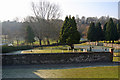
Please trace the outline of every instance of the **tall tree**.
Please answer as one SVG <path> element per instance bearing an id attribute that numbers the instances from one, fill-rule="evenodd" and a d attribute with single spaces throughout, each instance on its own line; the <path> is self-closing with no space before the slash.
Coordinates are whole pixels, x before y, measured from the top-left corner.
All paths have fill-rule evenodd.
<path id="1" fill-rule="evenodd" d="M 40 1 L 39 4 L 34 4 L 36 3 L 32 2 L 32 9 L 35 16 L 31 21 L 31 22 L 35 23 L 33 22 L 37 22 L 40 24 L 32 27 L 37 27 L 35 28 L 34 29 L 34 30 L 36 34 L 37 35 L 40 42 L 40 46 L 41 45 L 41 41 L 43 38 L 43 34 L 47 39 L 48 45 L 49 43 L 49 39 L 51 35 L 52 32 L 53 34 L 53 30 L 54 26 L 49 22 L 54 19 L 58 19 L 59 18 L 61 13 L 60 10 L 59 6 L 55 4 L 45 1 Z"/>
<path id="2" fill-rule="evenodd" d="M 96 41 L 99 41 L 104 39 L 103 30 L 102 32 L 101 23 L 99 22 L 97 22 L 96 27 L 95 33 L 96 35 L 95 34 Z"/>
<path id="3" fill-rule="evenodd" d="M 59 37 L 60 43 L 65 44 L 66 42 L 67 37 L 65 36 L 68 34 L 65 34 L 67 31 L 66 27 L 68 26 L 69 20 L 68 16 L 66 16 L 65 20 L 61 28 Z M 65 33 L 65 31 L 66 31 L 66 32 Z"/>
<path id="4" fill-rule="evenodd" d="M 90 26 L 88 30 L 87 36 L 88 40 L 92 41 L 96 41 L 95 37 L 96 33 L 96 30 L 94 22 L 92 22 L 91 21 Z"/>
<path id="5" fill-rule="evenodd" d="M 105 36 L 106 34 L 106 30 L 107 22 L 106 22 L 103 27 L 103 28 L 104 40 L 106 40 Z"/>
<path id="6" fill-rule="evenodd" d="M 118 36 L 116 24 L 115 25 L 112 18 L 110 18 L 107 24 L 106 31 L 106 38 L 108 41 L 112 41 L 114 44 L 114 40 L 117 40 L 118 38 Z"/>
<path id="7" fill-rule="evenodd" d="M 31 43 L 35 42 L 34 36 L 35 38 L 35 36 L 31 27 L 29 26 L 27 26 L 26 30 L 26 34 L 25 38 L 27 43 Z"/>
<path id="8" fill-rule="evenodd" d="M 77 25 L 74 17 L 70 18 L 72 17 L 67 18 L 69 17 L 66 17 L 63 25 L 61 29 L 60 36 L 60 43 L 63 44 L 67 44 L 72 48 L 70 49 L 74 49 L 74 45 L 72 44 L 76 44 L 79 43 L 80 38 L 80 34 L 77 30 Z"/>
<path id="9" fill-rule="evenodd" d="M 120 40 L 120 22 L 118 22 L 117 27 L 118 35 Z"/>

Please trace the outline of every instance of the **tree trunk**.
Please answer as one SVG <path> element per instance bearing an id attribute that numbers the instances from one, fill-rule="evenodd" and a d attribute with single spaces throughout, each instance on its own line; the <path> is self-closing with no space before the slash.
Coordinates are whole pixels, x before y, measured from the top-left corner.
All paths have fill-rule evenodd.
<path id="1" fill-rule="evenodd" d="M 72 50 L 74 49 L 74 45 L 72 43 L 70 46 Z"/>
<path id="2" fill-rule="evenodd" d="M 50 45 L 49 38 L 47 38 L 47 45 Z"/>
<path id="3" fill-rule="evenodd" d="M 105 39 L 104 42 L 105 44 Z"/>
<path id="4" fill-rule="evenodd" d="M 7 35 L 5 35 L 5 43 L 7 43 Z"/>
<path id="5" fill-rule="evenodd" d="M 44 39 L 43 40 L 44 45 L 46 45 L 46 43 Z"/>
<path id="6" fill-rule="evenodd" d="M 58 39 L 56 42 L 58 43 Z"/>
<path id="7" fill-rule="evenodd" d="M 41 39 L 39 39 L 39 44 L 41 47 Z"/>
<path id="8" fill-rule="evenodd" d="M 90 51 L 92 51 L 92 47 L 90 45 Z"/>
<path id="9" fill-rule="evenodd" d="M 114 40 L 112 40 L 112 48 L 113 46 Z"/>
<path id="10" fill-rule="evenodd" d="M 112 40 L 112 43 L 114 43 L 114 40 Z"/>
<path id="11" fill-rule="evenodd" d="M 17 46 L 19 46 L 19 41 L 17 39 Z"/>
<path id="12" fill-rule="evenodd" d="M 32 43 L 32 47 L 34 44 L 35 43 Z"/>

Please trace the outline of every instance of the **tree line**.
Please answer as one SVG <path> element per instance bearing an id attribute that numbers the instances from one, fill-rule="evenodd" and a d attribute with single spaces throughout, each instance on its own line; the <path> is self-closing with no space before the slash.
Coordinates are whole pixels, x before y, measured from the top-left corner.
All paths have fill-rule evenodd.
<path id="1" fill-rule="evenodd" d="M 118 23 L 115 23 L 111 17 L 108 22 L 105 23 L 103 27 L 101 27 L 101 23 L 99 22 L 96 23 L 96 24 L 93 22 L 90 23 L 90 26 L 88 30 L 87 35 L 88 40 L 93 41 L 104 41 L 102 40 L 107 41 L 112 41 L 114 44 L 114 41 L 119 39 L 120 37 L 120 24 L 119 20 Z"/>
<path id="2" fill-rule="evenodd" d="M 78 39 L 80 39 L 80 37 L 83 37 L 83 31 L 85 35 L 87 33 L 87 36 L 88 40 L 93 41 L 107 40 L 110 41 L 118 40 L 118 39 L 120 35 L 120 22 L 116 23 L 117 20 L 113 18 L 110 18 L 109 20 L 109 16 L 107 17 L 102 17 L 98 19 L 99 18 L 93 17 L 88 17 L 87 19 L 84 17 L 83 16 L 80 20 L 79 17 L 76 17 L 76 20 L 75 17 L 68 17 L 68 15 L 65 19 L 65 21 L 59 19 L 59 18 L 61 14 L 59 6 L 55 4 L 45 1 L 40 1 L 38 4 L 33 2 L 32 3 L 32 10 L 34 15 L 26 17 L 22 23 L 20 23 L 22 26 L 22 28 L 18 29 L 13 31 L 13 28 L 6 30 L 3 26 L 3 33 L 8 36 L 9 40 L 11 37 L 12 41 L 14 37 L 18 42 L 21 38 L 23 41 L 23 39 L 28 43 L 33 43 L 36 39 L 39 40 L 39 45 L 42 45 L 42 43 L 41 41 L 45 42 L 43 43 L 47 42 L 47 44 L 50 44 L 50 39 L 57 40 L 55 41 L 59 40 L 58 42 L 62 44 L 69 44 L 71 47 L 72 49 L 72 44 L 74 43 L 78 43 Z M 88 26 L 90 25 L 88 32 L 87 32 L 87 28 L 83 28 L 85 27 L 84 25 Z M 104 24 L 104 25 L 102 28 L 101 26 Z M 104 22 L 107 21 L 106 23 Z M 14 28 L 15 30 L 15 27 Z M 79 34 L 80 33 L 82 34 Z M 75 39 L 77 40 L 74 40 Z"/>

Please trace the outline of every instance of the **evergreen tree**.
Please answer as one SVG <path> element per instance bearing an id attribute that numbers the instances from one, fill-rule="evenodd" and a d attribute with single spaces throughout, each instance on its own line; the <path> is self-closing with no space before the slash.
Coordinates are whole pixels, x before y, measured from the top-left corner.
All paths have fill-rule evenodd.
<path id="1" fill-rule="evenodd" d="M 103 28 L 104 40 L 106 40 L 105 36 L 106 34 L 106 30 L 107 22 L 106 22 L 103 27 Z"/>
<path id="2" fill-rule="evenodd" d="M 71 17 L 68 18 L 67 16 L 64 22 L 62 29 L 61 27 L 60 38 L 60 43 L 63 44 L 67 44 L 72 48 L 70 49 L 74 49 L 74 45 L 72 44 L 76 44 L 79 43 L 80 38 L 80 34 L 77 30 L 77 24 L 74 17 L 73 16 L 71 20 Z"/>
<path id="3" fill-rule="evenodd" d="M 35 36 L 31 27 L 29 26 L 27 26 L 26 31 L 26 37 L 25 38 L 27 43 L 31 43 L 35 42 L 34 36 L 35 38 Z"/>
<path id="4" fill-rule="evenodd" d="M 118 36 L 116 24 L 115 25 L 113 21 L 111 17 L 107 24 L 106 29 L 106 36 L 105 36 L 108 41 L 110 41 L 115 42 L 113 41 L 118 39 Z"/>
<path id="5" fill-rule="evenodd" d="M 64 34 L 67 32 L 66 27 L 68 26 L 68 22 L 69 22 L 68 16 L 66 16 L 65 20 L 62 26 L 59 37 L 60 43 L 65 44 L 66 42 L 66 38 L 67 40 L 66 34 Z M 66 29 L 66 32 L 65 31 Z"/>
<path id="6" fill-rule="evenodd" d="M 118 22 L 117 27 L 118 35 L 119 40 L 120 38 L 120 22 Z"/>
<path id="7" fill-rule="evenodd" d="M 94 22 L 92 22 L 91 21 L 90 26 L 88 30 L 87 36 L 88 40 L 92 41 L 96 41 L 95 34 L 96 34 L 96 30 Z"/>
<path id="8" fill-rule="evenodd" d="M 101 23 L 99 21 L 96 25 L 95 33 L 95 37 L 96 41 L 99 41 L 104 39 L 103 30 L 102 32 Z"/>

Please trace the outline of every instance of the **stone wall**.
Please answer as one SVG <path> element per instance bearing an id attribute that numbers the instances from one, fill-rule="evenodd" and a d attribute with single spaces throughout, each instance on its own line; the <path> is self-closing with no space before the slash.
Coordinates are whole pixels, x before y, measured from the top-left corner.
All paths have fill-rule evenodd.
<path id="1" fill-rule="evenodd" d="M 82 52 L 80 53 L 44 53 L 36 54 L 38 53 L 34 54 L 3 54 L 2 57 L 2 64 L 5 65 L 14 65 L 21 64 L 19 65 L 26 64 L 50 64 L 65 63 L 75 63 L 90 62 L 112 62 L 113 58 L 113 54 L 109 52 Z"/>

